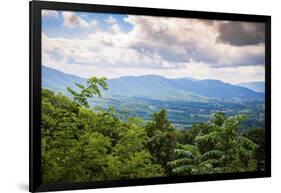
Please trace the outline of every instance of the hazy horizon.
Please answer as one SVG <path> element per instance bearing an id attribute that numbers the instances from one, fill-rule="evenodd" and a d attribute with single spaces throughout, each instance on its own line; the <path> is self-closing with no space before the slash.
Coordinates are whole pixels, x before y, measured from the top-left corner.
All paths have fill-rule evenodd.
<path id="1" fill-rule="evenodd" d="M 135 77 L 152 76 L 158 76 L 168 79 L 184 79 L 184 78 L 192 80 L 193 79 L 194 81 L 207 80 L 217 80 L 221 81 L 225 83 L 234 84 L 232 85 L 237 85 L 241 83 L 245 83 L 258 82 L 263 82 L 263 83 L 266 81 L 254 81 L 244 82 L 240 82 L 236 83 L 226 82 L 222 80 L 216 79 L 200 79 L 189 76 L 179 77 L 174 78 L 166 77 L 161 75 L 153 74 L 144 74 L 142 75 L 126 75 L 118 77 L 111 78 L 107 78 L 108 80 L 119 79 L 117 78 L 131 77 Z M 90 77 L 85 77 L 78 75 L 74 73 L 69 73 L 62 70 L 54 69 L 56 68 L 49 67 L 45 65 L 41 65 L 48 68 L 49 68 L 53 70 L 56 70 L 68 75 L 76 76 L 81 78 L 85 78 L 86 79 Z"/>

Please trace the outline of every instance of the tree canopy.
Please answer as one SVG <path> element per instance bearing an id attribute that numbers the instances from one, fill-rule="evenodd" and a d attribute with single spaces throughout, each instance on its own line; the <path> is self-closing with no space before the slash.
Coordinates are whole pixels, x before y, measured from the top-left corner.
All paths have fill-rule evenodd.
<path id="1" fill-rule="evenodd" d="M 146 121 L 139 117 L 128 117 L 121 119 L 114 108 L 99 110 L 90 109 L 88 99 L 94 96 L 101 96 L 101 89 L 108 89 L 105 77 L 99 79 L 94 77 L 89 79 L 85 85 L 75 83 L 78 89 L 66 88 L 72 94 L 71 98 L 47 89 L 42 89 L 42 119 L 41 130 L 42 170 L 44 183 L 57 182 L 71 182 L 142 178 L 173 175 L 185 175 L 238 172 L 264 170 L 264 130 L 256 128 L 245 133 L 239 133 L 238 128 L 240 124 L 246 117 L 242 115 L 228 116 L 220 112 L 214 114 L 212 119 L 208 122 L 194 124 L 191 128 L 177 130 L 169 120 L 167 111 L 163 109 L 152 114 L 150 120 Z"/>

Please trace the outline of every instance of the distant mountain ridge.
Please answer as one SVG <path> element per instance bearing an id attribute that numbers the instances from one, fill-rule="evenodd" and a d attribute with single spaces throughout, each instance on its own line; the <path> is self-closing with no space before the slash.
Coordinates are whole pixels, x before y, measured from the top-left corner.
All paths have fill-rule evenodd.
<path id="1" fill-rule="evenodd" d="M 58 70 L 53 69 L 42 65 L 42 87 L 51 89 L 57 91 L 63 92 L 66 91 L 67 86 L 75 86 L 74 82 L 80 83 L 84 84 L 86 81 L 86 79 L 75 75 L 65 73 Z"/>
<path id="2" fill-rule="evenodd" d="M 134 97 L 139 97 L 162 100 L 181 100 L 202 101 L 212 99 L 223 99 L 227 100 L 235 98 L 264 99 L 264 94 L 256 92 L 244 87 L 230 84 L 217 80 L 200 80 L 185 78 L 170 79 L 156 75 L 145 75 L 143 76 L 127 76 L 111 79 L 108 80 L 109 90 L 104 92 L 104 96 L 109 97 L 117 96 Z M 74 82 L 85 83 L 86 79 L 75 75 L 71 75 L 42 65 L 42 86 L 56 91 L 65 92 L 68 85 L 74 87 Z"/>
<path id="3" fill-rule="evenodd" d="M 265 82 L 259 81 L 261 82 L 243 82 L 238 84 L 238 86 L 246 87 L 247 88 L 256 92 L 265 93 Z"/>

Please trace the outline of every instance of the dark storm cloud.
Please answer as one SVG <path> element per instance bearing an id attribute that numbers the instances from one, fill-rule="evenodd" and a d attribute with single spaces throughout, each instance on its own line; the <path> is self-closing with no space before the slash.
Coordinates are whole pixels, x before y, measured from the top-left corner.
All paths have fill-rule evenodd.
<path id="1" fill-rule="evenodd" d="M 230 22 L 228 23 L 223 23 L 219 26 L 218 31 L 219 29 L 219 35 L 217 39 L 218 42 L 221 42 L 235 46 L 256 45 L 254 44 L 263 43 L 265 38 L 265 25 L 261 23 L 240 22 Z"/>

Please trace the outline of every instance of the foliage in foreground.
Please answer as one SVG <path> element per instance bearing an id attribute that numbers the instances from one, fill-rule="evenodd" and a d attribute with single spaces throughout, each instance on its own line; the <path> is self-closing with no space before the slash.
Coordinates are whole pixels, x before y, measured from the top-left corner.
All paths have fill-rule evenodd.
<path id="1" fill-rule="evenodd" d="M 92 79 L 87 82 L 87 86 L 77 85 L 80 89 L 80 93 L 68 87 L 68 91 L 73 95 L 72 100 L 61 94 L 57 94 L 47 89 L 42 89 L 42 123 L 41 127 L 42 137 L 42 170 L 44 183 L 61 182 L 93 181 L 106 180 L 143 178 L 172 175 L 181 175 L 252 171 L 264 169 L 264 134 L 263 129 L 254 129 L 243 135 L 236 132 L 239 125 L 244 116 L 227 117 L 221 113 L 215 114 L 211 122 L 194 124 L 190 130 L 176 130 L 170 122 L 164 109 L 152 115 L 152 121 L 146 122 L 137 117 L 130 117 L 125 120 L 120 120 L 114 109 L 95 111 L 90 109 L 86 99 L 95 95 L 100 96 L 99 88 L 107 89 L 106 79 Z"/>
<path id="2" fill-rule="evenodd" d="M 177 174 L 201 174 L 224 173 L 250 171 L 256 170 L 256 161 L 254 158 L 255 151 L 259 146 L 247 138 L 237 134 L 237 129 L 241 120 L 243 120 L 244 116 L 227 117 L 221 113 L 217 113 L 214 117 L 210 124 L 206 128 L 206 125 L 201 128 L 194 140 L 194 144 L 189 144 L 183 145 L 179 144 L 175 150 L 175 152 L 177 159 L 168 163 L 173 169 L 172 171 Z"/>

